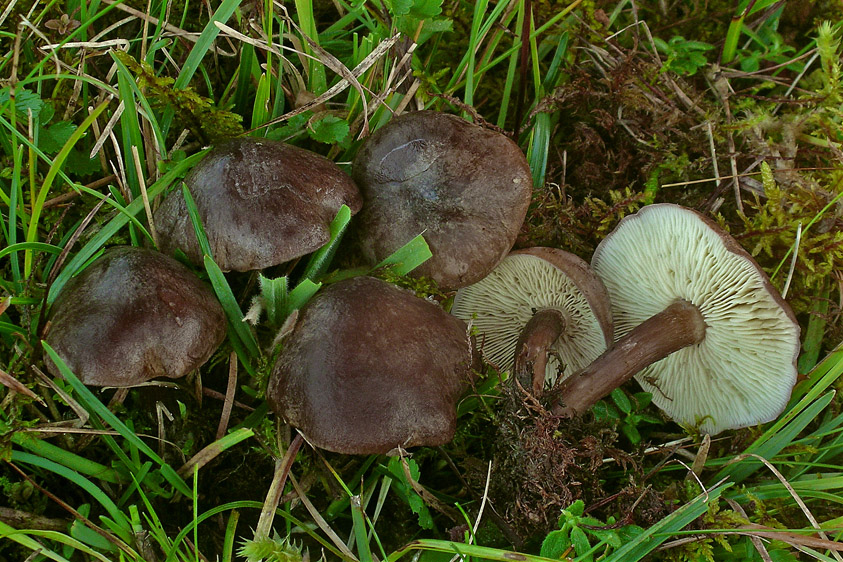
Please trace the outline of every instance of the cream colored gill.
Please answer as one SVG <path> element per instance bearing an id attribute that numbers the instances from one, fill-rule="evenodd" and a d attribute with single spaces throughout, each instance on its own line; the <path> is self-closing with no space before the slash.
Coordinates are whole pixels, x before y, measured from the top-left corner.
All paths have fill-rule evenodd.
<path id="1" fill-rule="evenodd" d="M 457 291 L 451 313 L 467 322 L 471 322 L 485 360 L 503 371 L 512 371 L 515 349 L 521 331 L 536 311 L 551 308 L 559 310 L 565 319 L 565 330 L 553 346 L 546 372 L 546 385 L 553 385 L 559 372 L 566 376 L 586 366 L 606 349 L 605 339 L 599 323 L 592 312 L 588 301 L 571 279 L 561 270 L 542 258 L 527 254 L 510 254 L 487 277 L 475 284 Z"/>
<path id="2" fill-rule="evenodd" d="M 640 372 L 636 378 L 644 389 L 653 394 L 653 402 L 677 421 L 711 433 L 768 421 L 776 417 L 787 402 L 796 377 L 793 361 L 794 349 L 789 342 L 798 341 L 798 329 L 767 288 L 766 277 L 748 257 L 728 250 L 721 236 L 690 210 L 670 205 L 654 205 L 626 219 L 595 252 L 591 265 L 605 284 L 610 296 L 617 339 L 676 300 L 684 299 L 699 307 L 706 324 L 706 338 L 699 344 L 684 348 Z"/>

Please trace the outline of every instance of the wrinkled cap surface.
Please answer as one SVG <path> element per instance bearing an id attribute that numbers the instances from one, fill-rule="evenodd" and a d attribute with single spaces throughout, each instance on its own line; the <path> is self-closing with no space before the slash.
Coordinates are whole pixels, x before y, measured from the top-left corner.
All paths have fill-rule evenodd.
<path id="1" fill-rule="evenodd" d="M 612 321 L 608 296 L 602 283 L 585 261 L 574 255 L 557 249 L 538 247 L 511 252 L 485 279 L 457 291 L 451 312 L 474 327 L 484 358 L 500 369 L 512 372 L 516 345 L 522 330 L 537 310 L 555 309 L 564 317 L 565 328 L 551 349 L 545 377 L 546 384 L 554 384 L 559 373 L 565 377 L 585 367 L 605 351 L 612 341 Z"/>
<path id="2" fill-rule="evenodd" d="M 352 174 L 363 195 L 365 205 L 356 220 L 355 238 L 359 249 L 369 263 L 375 265 L 419 234 L 423 234 L 434 255 L 412 273 L 433 278 L 443 290 L 453 289 L 473 283 L 484 277 L 510 250 L 523 223 L 531 197 L 532 183 L 530 170 L 525 157 L 517 145 L 503 135 L 467 122 L 456 116 L 430 111 L 420 111 L 399 116 L 373 134 L 361 148 L 354 161 Z"/>
<path id="3" fill-rule="evenodd" d="M 277 141 L 247 137 L 231 140 L 214 148 L 186 177 L 185 181 L 196 204 L 210 244 L 214 259 L 223 270 L 247 271 L 276 265 L 315 251 L 330 240 L 329 226 L 343 203 L 355 214 L 361 207 L 360 194 L 350 177 L 331 161 L 315 153 Z M 154 214 L 161 252 L 171 254 L 180 248 L 196 265 L 202 265 L 203 258 L 181 189 L 174 189 Z"/>
<path id="4" fill-rule="evenodd" d="M 611 300 L 617 339 L 680 298 L 698 306 L 707 327 L 702 343 L 683 348 L 637 374 L 636 379 L 646 391 L 652 393 L 654 402 L 675 420 L 713 434 L 726 429 L 745 427 L 775 419 L 785 407 L 795 383 L 800 329 L 792 312 L 752 257 L 713 222 L 692 210 L 670 204 L 646 206 L 636 214 L 624 218 L 616 229 L 596 248 L 591 265 L 607 286 Z"/>
<path id="5" fill-rule="evenodd" d="M 179 378 L 201 366 L 222 342 L 226 334 L 226 319 L 221 306 L 210 289 L 182 264 L 153 250 L 124 246 L 111 248 L 64 287 L 53 305 L 46 341 L 85 385 L 126 387 L 140 384 L 155 377 Z M 61 376 L 57 368 L 49 359 L 46 366 L 55 376 Z"/>
<path id="6" fill-rule="evenodd" d="M 371 277 L 356 277 L 327 286 L 304 307 L 293 332 L 284 341 L 282 350 L 273 369 L 267 391 L 267 399 L 272 409 L 300 431 L 313 445 L 330 451 L 349 454 L 383 454 L 399 446 L 440 445 L 452 440 L 456 425 L 456 402 L 471 380 L 474 355 L 466 325 L 431 302 L 418 298 L 412 293 Z"/>

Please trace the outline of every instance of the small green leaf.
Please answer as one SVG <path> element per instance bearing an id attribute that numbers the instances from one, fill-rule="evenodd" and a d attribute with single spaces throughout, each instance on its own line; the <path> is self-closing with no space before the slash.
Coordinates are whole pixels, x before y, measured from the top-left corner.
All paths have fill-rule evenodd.
<path id="1" fill-rule="evenodd" d="M 652 399 L 652 394 L 648 392 L 639 392 L 632 395 L 636 403 L 636 410 L 641 410 L 647 407 L 650 403 Z"/>
<path id="2" fill-rule="evenodd" d="M 555 530 L 548 533 L 541 545 L 540 556 L 553 559 L 560 559 L 571 546 L 571 542 L 568 531 Z"/>
<path id="3" fill-rule="evenodd" d="M 395 16 L 400 16 L 409 14 L 410 11 L 413 6 L 415 0 L 392 0 L 391 3 L 392 11 Z"/>
<path id="4" fill-rule="evenodd" d="M 583 515 L 585 506 L 583 500 L 577 500 L 564 510 L 570 514 L 576 517 L 580 517 Z"/>
<path id="5" fill-rule="evenodd" d="M 329 144 L 337 144 L 342 142 L 347 138 L 350 128 L 348 123 L 344 120 L 331 115 L 326 116 L 310 125 L 308 132 L 311 137 L 318 142 Z"/>
<path id="6" fill-rule="evenodd" d="M 585 531 L 577 527 L 572 528 L 570 536 L 573 547 L 578 556 L 582 556 L 590 550 L 591 546 Z"/>
<path id="7" fill-rule="evenodd" d="M 89 158 L 87 154 L 75 148 L 71 148 L 68 153 L 65 163 L 65 168 L 70 171 L 75 175 L 81 177 L 102 172 L 101 164 L 98 158 Z"/>
<path id="8" fill-rule="evenodd" d="M 637 445 L 641 440 L 641 436 L 639 432 L 635 426 L 630 424 L 623 424 L 620 429 L 623 434 L 628 438 L 632 445 Z"/>
<path id="9" fill-rule="evenodd" d="M 47 154 L 53 154 L 59 151 L 65 144 L 76 129 L 76 125 L 66 121 L 62 121 L 52 125 L 47 128 L 41 128 L 38 145 L 41 150 Z"/>
<path id="10" fill-rule="evenodd" d="M 306 111 L 290 118 L 285 125 L 273 129 L 267 133 L 266 137 L 275 140 L 283 140 L 293 136 L 299 133 L 306 127 L 309 120 L 313 116 L 313 111 Z"/>
<path id="11" fill-rule="evenodd" d="M 628 415 L 632 410 L 632 405 L 629 399 L 625 393 L 620 388 L 615 388 L 611 393 L 611 397 L 614 402 L 617 406 L 623 413 Z"/>
<path id="12" fill-rule="evenodd" d="M 15 96 L 15 105 L 16 113 L 23 117 L 28 117 L 29 112 L 32 111 L 33 120 L 38 121 L 40 112 L 45 105 L 37 93 L 24 89 L 16 89 Z M 0 90 L 0 109 L 10 101 L 10 89 L 7 87 Z"/>

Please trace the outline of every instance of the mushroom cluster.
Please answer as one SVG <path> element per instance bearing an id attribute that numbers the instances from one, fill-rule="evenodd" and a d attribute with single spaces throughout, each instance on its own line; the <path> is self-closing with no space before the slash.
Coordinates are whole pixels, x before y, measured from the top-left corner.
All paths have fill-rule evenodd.
<path id="1" fill-rule="evenodd" d="M 568 418 L 582 413 L 633 376 L 672 419 L 711 434 L 770 421 L 782 412 L 795 385 L 800 328 L 791 310 L 753 258 L 713 221 L 690 209 L 671 204 L 650 205 L 625 219 L 596 249 L 590 267 L 608 291 L 602 295 L 594 288 L 584 291 L 582 281 L 575 281 L 578 290 L 591 297 L 569 297 L 570 285 L 556 280 L 562 267 L 543 266 L 547 271 L 543 286 L 557 285 L 557 300 L 611 306 L 615 343 L 608 336 L 604 351 L 591 354 L 586 361 L 577 363 L 569 354 L 564 370 L 557 367 L 564 355 L 562 333 L 571 326 L 570 313 L 554 309 L 546 296 L 536 300 L 537 287 L 524 264 L 517 270 L 515 263 L 527 261 L 524 255 L 548 255 L 549 250 L 514 252 L 484 280 L 457 293 L 452 313 L 473 322 L 484 344 L 483 354 L 503 369 L 511 369 L 524 386 L 536 394 L 560 372 L 559 400 L 553 412 Z M 539 372 L 534 365 L 546 366 L 547 372 Z M 525 373 L 524 362 L 534 367 Z M 501 330 L 499 318 L 508 328 Z"/>
<path id="2" fill-rule="evenodd" d="M 531 200 L 531 174 L 524 155 L 510 139 L 450 115 L 421 111 L 397 117 L 366 140 L 353 163 L 353 180 L 328 159 L 284 143 L 244 137 L 217 146 L 186 177 L 216 262 L 225 270 L 243 271 L 266 268 L 315 251 L 330 239 L 328 225 L 342 204 L 359 213 L 353 226 L 353 245 L 366 261 L 376 264 L 417 235 L 424 234 L 434 257 L 413 273 L 432 277 L 443 290 L 457 290 L 450 316 L 437 305 L 375 278 L 357 277 L 333 283 L 319 293 L 302 310 L 275 363 L 267 391 L 270 407 L 319 447 L 342 453 L 385 453 L 398 447 L 442 444 L 453 437 L 457 403 L 479 362 L 471 332 L 480 335 L 485 360 L 514 374 L 523 387 L 537 396 L 554 384 L 560 391 L 555 414 L 577 416 L 633 375 L 673 419 L 711 433 L 767 421 L 782 412 L 795 381 L 800 329 L 791 311 L 750 255 L 710 220 L 680 205 L 650 205 L 624 220 L 596 249 L 591 264 L 559 249 L 532 248 L 510 252 Z M 181 377 L 207 360 L 226 335 L 225 315 L 210 290 L 179 262 L 151 250 L 124 247 L 110 249 L 67 286 L 54 304 L 46 339 L 85 384 L 128 386 L 156 377 Z M 182 251 L 193 263 L 202 264 L 202 255 L 182 191 L 174 189 L 154 214 L 163 252 Z"/>

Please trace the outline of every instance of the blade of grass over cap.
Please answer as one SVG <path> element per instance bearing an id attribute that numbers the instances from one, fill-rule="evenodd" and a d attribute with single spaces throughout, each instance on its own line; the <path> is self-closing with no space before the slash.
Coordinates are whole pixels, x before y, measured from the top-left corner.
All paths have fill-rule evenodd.
<path id="1" fill-rule="evenodd" d="M 185 201 L 186 207 L 200 247 L 204 255 L 204 265 L 213 289 L 225 312 L 229 323 L 229 331 L 245 349 L 252 359 L 260 358 L 259 346 L 247 323 L 243 321 L 244 317 L 231 288 L 222 271 L 213 259 L 210 244 L 202 223 L 197 206 L 186 184 L 182 182 L 182 191 Z M 246 357 L 241 357 L 246 364 L 250 364 Z"/>
<path id="2" fill-rule="evenodd" d="M 211 257 L 213 260 L 213 255 L 208 238 L 203 226 L 199 212 L 191 193 L 185 182 L 182 182 L 181 188 L 187 210 L 197 238 L 200 247 L 204 255 Z"/>
<path id="3" fill-rule="evenodd" d="M 42 345 L 45 351 L 58 368 L 64 379 L 72 388 L 80 402 L 91 415 L 96 416 L 105 424 L 111 427 L 130 443 L 160 466 L 161 473 L 168 482 L 181 493 L 187 497 L 191 497 L 191 489 L 172 467 L 168 464 L 130 429 L 112 412 L 96 398 L 94 394 L 83 384 L 67 366 L 61 358 L 46 342 L 42 341 Z"/>
<path id="4" fill-rule="evenodd" d="M 351 218 L 351 213 L 350 209 L 347 205 L 343 204 L 329 227 L 331 239 L 328 243 L 311 255 L 305 270 L 303 277 L 314 280 L 324 274 L 337 250 L 343 234 L 346 230 Z"/>
<path id="5" fill-rule="evenodd" d="M 390 268 L 396 275 L 406 275 L 432 257 L 432 253 L 427 243 L 421 234 L 420 234 L 379 263 L 372 269 Z"/>

